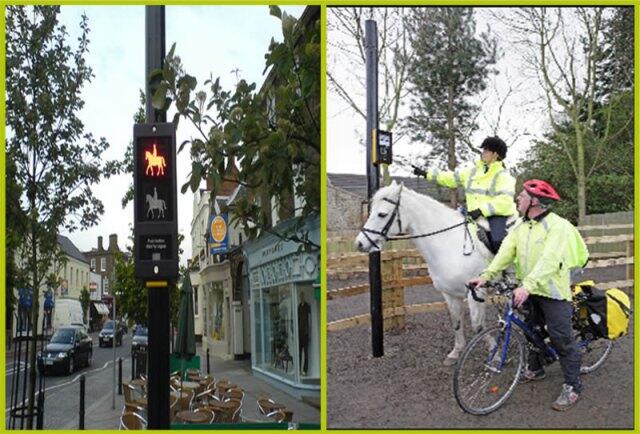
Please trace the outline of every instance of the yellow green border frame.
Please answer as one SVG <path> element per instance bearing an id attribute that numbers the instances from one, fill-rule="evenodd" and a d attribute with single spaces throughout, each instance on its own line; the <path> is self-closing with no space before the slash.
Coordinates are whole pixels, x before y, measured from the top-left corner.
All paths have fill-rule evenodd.
<path id="1" fill-rule="evenodd" d="M 575 0 L 571 1 L 563 0 L 527 0 L 520 2 L 516 0 L 447 0 L 435 1 L 415 0 L 387 1 L 373 0 L 364 1 L 360 0 L 328 0 L 322 4 L 328 7 L 355 6 L 447 6 L 498 7 L 553 6 L 601 6 L 605 7 L 628 6 L 634 7 L 634 48 L 635 56 L 634 60 L 635 82 L 634 106 L 636 115 L 640 107 L 640 98 L 637 90 L 640 83 L 639 74 L 640 58 L 640 29 L 640 0 Z M 582 430 L 600 433 L 634 432 L 640 429 L 638 425 L 640 395 L 640 384 L 637 380 L 640 365 L 639 354 L 640 339 L 638 335 L 640 329 L 640 325 L 634 317 L 634 407 L 633 411 L 634 429 L 612 429 L 604 430 L 596 429 Z M 520 432 L 569 434 L 576 431 L 567 429 L 558 430 L 546 429 L 483 429 L 411 429 L 412 432 L 425 432 L 458 434 L 470 431 L 493 433 Z M 640 120 L 637 114 L 634 120 L 634 192 L 637 192 L 640 181 L 640 155 L 638 133 L 640 129 Z M 634 238 L 638 238 L 640 231 L 640 217 L 638 211 L 640 203 L 640 195 L 634 193 Z M 326 224 L 322 232 L 322 243 L 324 255 L 326 256 Z M 634 296 L 634 311 L 639 312 L 640 300 Z M 408 430 L 396 429 L 384 430 L 385 433 L 400 433 Z M 334 429 L 329 432 L 344 433 L 351 433 L 353 430 Z M 323 134 L 323 156 L 326 160 L 326 142 Z M 639 268 L 638 263 L 634 261 L 634 276 L 638 275 Z M 640 247 L 635 242 L 634 257 L 640 253 Z M 322 420 L 326 422 L 326 406 L 323 401 L 324 416 Z M 326 329 L 323 336 L 325 340 L 323 349 L 326 355 Z M 324 194 L 323 198 L 326 198 L 326 181 L 322 186 Z M 323 122 L 326 122 L 326 108 L 323 107 Z M 322 382 L 326 385 L 326 372 L 324 370 Z M 638 283 L 634 282 L 634 294 Z M 598 393 L 598 391 L 587 391 L 587 393 Z M 327 74 L 325 66 L 322 74 Z M 361 430 L 371 432 L 380 430 Z M 322 172 L 326 179 L 326 171 Z M 326 55 L 326 45 L 323 46 Z M 327 216 L 323 216 L 323 223 Z M 327 271 L 322 271 L 325 276 Z M 324 423 L 323 428 L 328 426 Z"/>
<path id="2" fill-rule="evenodd" d="M 133 1 L 129 0 L 115 1 L 62 0 L 57 2 L 11 1 L 2 1 L 3 6 L 8 4 L 17 5 L 50 4 L 85 6 L 161 5 L 178 6 L 215 5 L 219 6 L 264 5 L 272 4 L 287 5 L 321 5 L 321 42 L 323 55 L 321 59 L 321 118 L 322 124 L 321 159 L 321 288 L 325 288 L 321 293 L 321 411 L 321 427 L 323 432 L 327 430 L 326 329 L 326 209 L 327 188 L 326 183 L 326 137 L 324 133 L 326 129 L 326 90 L 326 6 L 417 6 L 421 5 L 502 6 L 634 6 L 635 25 L 637 29 L 640 22 L 640 3 L 636 0 L 602 0 L 598 1 L 588 0 L 573 1 L 555 0 L 540 1 L 536 0 L 518 4 L 516 0 L 434 1 L 425 1 L 405 0 L 396 4 L 391 0 L 348 1 L 314 0 L 297 1 L 283 0 L 270 2 L 261 0 L 215 1 Z M 0 117 L 5 120 L 5 12 L 3 7 L 0 23 L 3 30 L 0 34 L 0 95 L 2 102 L 0 106 Z M 638 333 L 640 329 L 638 322 L 634 320 L 634 427 L 638 428 L 638 408 L 640 387 L 636 379 L 640 362 L 638 358 Z M 6 228 L 5 215 L 5 148 L 3 145 L 0 156 L 0 233 L 4 234 Z M 640 82 L 638 78 L 640 47 L 636 31 L 634 68 L 636 73 L 635 89 Z M 0 296 L 4 296 L 6 267 L 0 267 Z M 6 338 L 4 330 L 0 334 L 0 342 L 3 346 L 2 357 L 2 365 L 6 366 L 5 354 Z M 640 154 L 638 148 L 638 139 L 636 134 L 634 153 L 635 166 L 640 166 Z M 634 212 L 634 235 L 638 238 L 640 219 L 637 212 Z M 5 255 L 5 244 L 0 245 L 0 264 L 6 264 Z M 467 430 L 411 430 L 422 432 L 462 432 Z M 637 190 L 640 180 L 640 175 L 636 169 L 634 176 L 634 190 Z M 640 106 L 640 99 L 636 90 L 634 103 L 636 114 Z M 634 196 L 634 211 L 638 210 L 640 203 L 640 197 Z M 0 135 L 5 143 L 5 122 L 0 127 Z M 640 120 L 637 115 L 634 122 L 636 132 L 640 131 Z M 640 306 L 640 301 L 634 297 L 634 308 L 637 313 Z M 0 303 L 0 311 L 3 319 L 6 314 L 4 303 Z M 608 430 L 599 432 L 627 432 L 630 430 Z M 531 432 L 550 432 L 547 430 L 520 430 Z M 638 255 L 640 248 L 636 243 L 634 257 Z M 487 432 L 506 432 L 506 430 L 488 430 L 481 430 Z M 634 263 L 634 269 L 636 276 L 638 272 L 638 264 Z M 333 432 L 353 432 L 348 430 L 329 430 Z M 0 382 L 4 389 L 6 376 Z M 564 433 L 570 430 L 561 430 L 554 432 Z M 388 432 L 398 432 L 403 430 L 389 430 Z M 102 430 L 98 432 L 117 431 L 115 430 Z M 5 418 L 0 426 L 4 427 Z"/>

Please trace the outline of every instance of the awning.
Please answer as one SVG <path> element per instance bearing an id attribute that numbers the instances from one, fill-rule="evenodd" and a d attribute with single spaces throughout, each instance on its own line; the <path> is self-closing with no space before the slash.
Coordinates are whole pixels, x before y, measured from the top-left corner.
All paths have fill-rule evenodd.
<path id="1" fill-rule="evenodd" d="M 99 302 L 95 302 L 93 303 L 99 315 L 107 315 L 109 314 L 109 310 L 107 306 L 104 304 Z"/>

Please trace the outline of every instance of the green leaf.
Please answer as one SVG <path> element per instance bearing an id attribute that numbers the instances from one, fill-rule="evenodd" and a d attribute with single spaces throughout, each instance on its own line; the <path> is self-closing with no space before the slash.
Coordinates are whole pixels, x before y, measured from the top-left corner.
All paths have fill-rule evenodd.
<path id="1" fill-rule="evenodd" d="M 184 86 L 188 86 L 189 90 L 194 90 L 197 84 L 197 79 L 194 77 L 190 75 L 186 74 L 179 79 L 177 85 L 180 89 Z"/>
<path id="2" fill-rule="evenodd" d="M 149 84 L 152 88 L 153 87 L 157 86 L 162 81 L 163 75 L 162 69 L 155 69 L 149 73 Z"/>
<path id="3" fill-rule="evenodd" d="M 276 5 L 271 5 L 273 6 L 269 6 L 270 14 L 270 15 L 274 16 L 278 18 L 282 18 L 282 13 L 280 8 Z"/>
<path id="4" fill-rule="evenodd" d="M 171 47 L 169 53 L 164 57 L 168 58 L 172 58 L 174 56 L 176 45 L 176 43 L 174 42 Z"/>
<path id="5" fill-rule="evenodd" d="M 152 105 L 155 109 L 160 110 L 164 108 L 167 96 L 168 88 L 168 84 L 164 82 L 159 85 L 159 86 L 156 90 L 152 98 Z"/>
<path id="6" fill-rule="evenodd" d="M 186 145 L 191 142 L 190 141 L 188 138 L 187 140 L 183 141 L 179 147 L 178 152 L 178 153 L 182 151 L 185 145 Z M 175 115 L 178 116 L 178 114 Z M 175 117 L 174 118 L 175 120 Z"/>

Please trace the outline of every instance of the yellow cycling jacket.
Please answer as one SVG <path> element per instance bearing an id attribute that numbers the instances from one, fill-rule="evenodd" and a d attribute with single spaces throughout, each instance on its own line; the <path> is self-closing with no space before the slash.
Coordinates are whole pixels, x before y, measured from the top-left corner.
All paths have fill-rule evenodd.
<path id="1" fill-rule="evenodd" d="M 571 300 L 570 279 L 570 269 L 584 266 L 588 259 L 588 250 L 579 232 L 570 222 L 553 213 L 549 213 L 532 220 L 519 219 L 510 230 L 494 259 L 481 276 L 486 279 L 490 280 L 494 278 L 511 263 L 515 262 L 516 276 L 529 293 L 559 300 Z"/>
<path id="2" fill-rule="evenodd" d="M 510 216 L 516 213 L 516 206 L 514 201 L 515 191 L 515 180 L 505 168 L 501 161 L 497 161 L 490 164 L 486 173 L 483 161 L 479 159 L 474 165 L 461 168 L 454 171 L 441 171 L 437 169 L 429 169 L 424 177 L 428 180 L 450 188 L 463 187 L 466 194 L 466 205 L 468 210 L 480 209 L 484 217 L 497 216 Z"/>

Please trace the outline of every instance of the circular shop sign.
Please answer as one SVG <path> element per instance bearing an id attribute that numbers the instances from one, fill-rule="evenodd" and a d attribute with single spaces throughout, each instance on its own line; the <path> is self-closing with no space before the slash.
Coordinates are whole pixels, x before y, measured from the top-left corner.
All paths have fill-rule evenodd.
<path id="1" fill-rule="evenodd" d="M 222 242 L 226 236 L 227 229 L 226 224 L 222 216 L 217 216 L 212 220 L 210 228 L 213 240 L 218 243 Z"/>

